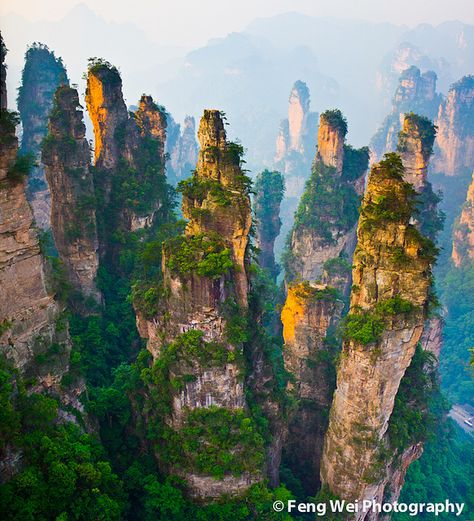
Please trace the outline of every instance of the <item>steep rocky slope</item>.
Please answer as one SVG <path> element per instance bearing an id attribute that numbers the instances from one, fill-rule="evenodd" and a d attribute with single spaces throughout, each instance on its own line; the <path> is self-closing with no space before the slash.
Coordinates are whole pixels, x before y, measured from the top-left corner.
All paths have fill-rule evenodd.
<path id="1" fill-rule="evenodd" d="M 377 132 L 372 139 L 370 145 L 370 149 L 375 160 L 380 160 L 386 152 L 391 152 L 396 150 L 398 135 L 403 123 L 404 114 L 411 111 L 428 118 L 434 120 L 437 114 L 441 100 L 441 96 L 436 92 L 436 87 L 437 75 L 432 71 L 427 71 L 422 74 L 416 66 L 411 66 L 400 74 L 398 86 L 393 97 L 391 113 L 385 119 Z"/>
<path id="2" fill-rule="evenodd" d="M 118 234 L 150 228 L 153 224 L 156 216 L 163 207 L 163 201 L 160 196 L 165 189 L 166 181 L 164 173 L 165 158 L 166 116 L 164 109 L 156 104 L 150 96 L 142 95 L 136 112 L 128 113 L 123 99 L 121 78 L 117 69 L 109 63 L 102 60 L 94 60 L 89 63 L 86 97 L 87 109 L 93 125 L 95 139 L 94 156 L 94 181 L 98 202 L 99 239 L 101 244 L 101 255 L 112 254 L 117 248 Z"/>
<path id="3" fill-rule="evenodd" d="M 438 128 L 433 167 L 434 172 L 443 174 L 447 176 L 458 176 L 469 175 L 474 168 L 474 76 L 465 76 L 451 87 L 446 98 L 439 107 L 439 111 L 435 122 Z"/>
<path id="4" fill-rule="evenodd" d="M 290 93 L 288 108 L 288 118 L 281 122 L 276 144 L 276 153 L 274 159 L 273 168 L 282 173 L 285 179 L 286 192 L 282 204 L 282 219 L 283 223 L 281 235 L 277 240 L 277 249 L 279 253 L 283 246 L 285 238 L 293 223 L 293 215 L 298 205 L 299 200 L 303 192 L 306 180 L 310 177 L 311 164 L 314 157 L 318 128 L 318 114 L 310 111 L 310 94 L 307 86 L 303 81 L 297 80 Z"/>
<path id="5" fill-rule="evenodd" d="M 41 162 L 41 143 L 48 131 L 47 125 L 49 113 L 52 107 L 54 94 L 59 85 L 68 84 L 67 74 L 61 58 L 56 58 L 54 52 L 50 51 L 46 45 L 36 43 L 29 47 L 26 53 L 21 83 L 18 94 L 18 105 L 23 131 L 21 145 L 21 153 L 32 153 L 38 163 L 29 177 L 28 182 L 27 194 L 32 206 L 35 220 L 40 228 L 49 228 L 51 203 L 49 191 L 45 179 L 44 168 Z"/>
<path id="6" fill-rule="evenodd" d="M 241 319 L 246 315 L 249 282 L 247 271 L 249 235 L 251 223 L 249 191 L 249 181 L 241 170 L 242 147 L 227 141 L 221 114 L 215 110 L 206 110 L 199 126 L 198 136 L 201 147 L 194 175 L 181 185 L 183 215 L 189 220 L 184 234 L 168 241 L 163 248 L 163 280 L 155 289 L 161 295 L 159 304 L 153 313 L 143 307 L 143 300 L 135 299 L 138 328 L 156 362 L 151 370 L 149 415 L 165 422 L 167 427 L 155 444 L 155 453 L 167 471 L 185 478 L 190 495 L 206 499 L 240 494 L 262 479 L 263 463 L 263 442 L 248 411 L 245 394 Z M 164 408 L 153 400 L 153 392 L 163 393 L 163 386 L 168 387 Z M 193 442 L 194 450 L 168 443 L 172 439 Z M 179 450 L 181 454 L 169 455 L 168 450 Z M 227 454 L 226 461 L 220 460 L 222 450 Z M 223 426 L 228 433 L 222 438 Z"/>
<path id="7" fill-rule="evenodd" d="M 297 400 L 297 405 L 291 415 L 283 449 L 285 463 L 300 480 L 308 494 L 314 494 L 320 485 L 319 472 L 324 436 L 328 423 L 327 419 L 335 384 L 335 358 L 338 346 L 335 334 L 341 315 L 343 304 L 335 289 L 325 285 L 307 281 L 289 286 L 287 297 L 281 315 L 283 326 L 284 347 L 283 351 L 285 368 L 291 375 L 288 390 Z"/>
<path id="8" fill-rule="evenodd" d="M 322 482 L 334 493 L 345 499 L 373 499 L 382 500 L 393 460 L 393 449 L 387 436 L 387 431 L 402 377 L 409 366 L 423 332 L 431 282 L 431 266 L 434 260 L 435 251 L 431 242 L 421 234 L 411 222 L 416 208 L 415 190 L 404 179 L 404 169 L 400 157 L 389 153 L 384 160 L 372 167 L 358 225 L 358 243 L 354 258 L 350 313 L 346 318 L 343 349 L 337 373 L 337 385 L 325 440 L 321 471 Z M 365 513 L 360 513 L 354 518 L 365 519 Z"/>
<path id="9" fill-rule="evenodd" d="M 54 299 L 53 291 L 48 287 L 44 260 L 41 254 L 37 230 L 33 227 L 33 216 L 25 194 L 26 179 L 29 169 L 29 162 L 18 153 L 18 141 L 14 130 L 19 121 L 17 115 L 3 108 L 1 112 L 0 165 L 0 286 L 2 290 L 2 297 L 0 301 L 0 346 L 2 352 L 20 372 L 30 377 L 36 377 L 40 386 L 49 387 L 59 384 L 62 376 L 67 372 L 70 348 L 67 327 L 64 318 L 60 317 L 60 308 Z M 5 50 L 2 44 L 2 79 L 7 75 L 4 62 Z"/>
<path id="10" fill-rule="evenodd" d="M 344 143 L 348 125 L 339 110 L 326 112 L 321 115 L 318 136 L 318 146 L 312 172 L 299 206 L 286 256 L 286 277 L 290 282 L 287 298 L 281 314 L 283 328 L 285 369 L 292 375 L 288 389 L 298 403 L 290 418 L 284 449 L 285 464 L 300 478 L 308 494 L 314 493 L 319 487 L 319 469 L 328 415 L 335 384 L 335 359 L 339 343 L 335 333 L 344 307 L 343 298 L 350 283 L 350 265 L 355 245 L 355 228 L 358 216 L 359 192 L 363 187 L 368 161 L 368 149 L 356 150 Z"/>
<path id="11" fill-rule="evenodd" d="M 465 263 L 465 262 L 474 260 L 474 174 L 473 176 L 473 180 L 470 185 L 467 194 L 466 201 L 462 208 L 461 214 L 455 224 L 453 235 L 453 242 L 452 259 L 455 266 L 459 267 Z"/>
<path id="12" fill-rule="evenodd" d="M 355 227 L 358 215 L 359 197 L 364 187 L 364 176 L 368 163 L 368 149 L 364 148 L 358 150 L 344 144 L 347 131 L 347 124 L 339 110 L 325 112 L 321 115 L 318 136 L 318 148 L 311 175 L 295 215 L 295 223 L 292 230 L 285 266 L 287 279 L 318 280 L 328 276 L 324 268 L 327 261 L 339 258 L 349 260 L 355 247 Z"/>
<path id="13" fill-rule="evenodd" d="M 45 172 L 51 195 L 51 223 L 55 244 L 73 288 L 86 297 L 91 297 L 99 303 L 101 299 L 95 280 L 99 264 L 98 255 L 98 243 L 95 210 L 95 200 L 92 176 L 90 169 L 90 154 L 89 145 L 85 137 L 85 128 L 77 90 L 66 86 L 62 86 L 57 89 L 49 122 L 49 133 L 43 145 L 42 160 L 45 166 Z"/>
<path id="14" fill-rule="evenodd" d="M 169 156 L 169 161 L 167 164 L 167 176 L 170 182 L 174 185 L 186 178 L 190 175 L 196 164 L 198 155 L 198 146 L 196 140 L 196 136 L 195 119 L 189 115 L 185 118 L 182 131 L 180 125 L 174 122 L 170 115 L 167 119 L 168 125 L 168 138 L 166 142 L 166 150 Z"/>

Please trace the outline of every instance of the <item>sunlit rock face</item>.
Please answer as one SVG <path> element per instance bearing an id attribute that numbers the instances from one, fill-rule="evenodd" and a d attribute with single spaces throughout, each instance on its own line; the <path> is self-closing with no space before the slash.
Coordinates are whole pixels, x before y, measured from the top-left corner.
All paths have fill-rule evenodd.
<path id="1" fill-rule="evenodd" d="M 331 401 L 335 385 L 335 359 L 339 344 L 336 333 L 350 285 L 350 268 L 355 245 L 355 235 L 358 216 L 359 192 L 364 187 L 364 179 L 368 164 L 368 148 L 357 150 L 344 143 L 348 125 L 339 110 L 332 110 L 321 114 L 318 136 L 318 146 L 311 177 L 307 184 L 297 212 L 285 263 L 288 293 L 281 315 L 283 327 L 285 368 L 292 376 L 287 389 L 298 402 L 289 419 L 283 453 L 284 462 L 301 481 L 308 494 L 314 494 L 320 486 L 320 464 Z"/>
<path id="2" fill-rule="evenodd" d="M 439 111 L 435 122 L 438 128 L 433 167 L 434 172 L 443 174 L 447 176 L 458 176 L 469 175 L 474 168 L 474 76 L 465 76 L 451 87 L 446 98 L 439 107 Z"/>
<path id="3" fill-rule="evenodd" d="M 94 163 L 97 168 L 107 170 L 117 167 L 120 156 L 120 148 L 116 136 L 117 130 L 123 127 L 128 117 L 127 109 L 123 99 L 121 78 L 116 68 L 106 65 L 89 68 L 86 95 L 86 101 L 88 113 L 93 125 L 94 137 Z"/>
<path id="4" fill-rule="evenodd" d="M 343 302 L 338 297 L 336 292 L 326 285 L 306 282 L 290 285 L 286 301 L 281 314 L 283 327 L 285 368 L 292 376 L 287 390 L 296 397 L 299 403 L 288 424 L 285 442 L 283 446 L 285 462 L 296 476 L 300 478 L 308 494 L 314 494 L 320 483 L 319 475 L 324 436 L 328 425 L 328 415 L 335 384 L 334 358 L 336 353 L 334 344 L 330 339 L 341 317 Z"/>
<path id="5" fill-rule="evenodd" d="M 468 190 L 466 200 L 462 208 L 461 214 L 455 224 L 453 235 L 453 242 L 452 259 L 455 266 L 459 267 L 466 263 L 474 260 L 474 176 Z"/>
<path id="6" fill-rule="evenodd" d="M 441 101 L 441 97 L 436 91 L 437 75 L 432 71 L 427 71 L 422 74 L 416 66 L 411 66 L 405 70 L 400 74 L 398 86 L 393 97 L 391 113 L 385 119 L 377 132 L 372 139 L 370 145 L 370 149 L 374 161 L 380 160 L 385 153 L 395 151 L 398 140 L 398 134 L 402 127 L 405 113 L 412 112 L 428 118 L 434 121 Z"/>
<path id="7" fill-rule="evenodd" d="M 29 176 L 27 187 L 27 195 L 32 207 L 36 224 L 43 229 L 49 228 L 51 205 L 50 195 L 45 178 L 44 167 L 41 162 L 41 144 L 48 131 L 48 117 L 53 105 L 54 93 L 59 85 L 69 85 L 66 70 L 61 59 L 56 57 L 45 45 L 36 43 L 27 49 L 25 57 L 25 63 L 18 95 L 18 105 L 23 131 L 20 149 L 22 153 L 30 153 L 37 159 L 38 163 Z"/>
<path id="8" fill-rule="evenodd" d="M 167 129 L 166 114 L 164 108 L 156 104 L 150 96 L 142 95 L 135 112 L 128 112 L 123 99 L 121 78 L 117 69 L 109 63 L 102 60 L 96 60 L 89 64 L 86 94 L 87 109 L 93 125 L 95 141 L 94 152 L 94 181 L 96 192 L 100 194 L 100 200 L 98 204 L 98 219 L 101 223 L 99 237 L 101 248 L 101 255 L 115 256 L 116 245 L 111 244 L 114 234 L 131 232 L 152 227 L 158 214 L 163 208 L 166 195 L 165 158 L 165 145 Z"/>
<path id="9" fill-rule="evenodd" d="M 354 257 L 352 274 L 353 284 L 344 342 L 337 374 L 337 385 L 331 410 L 328 430 L 325 439 L 321 470 L 322 482 L 343 499 L 375 499 L 382 501 L 390 474 L 391 456 L 384 456 L 384 449 L 387 445 L 386 434 L 400 382 L 415 353 L 415 349 L 422 336 L 431 281 L 432 254 L 426 250 L 426 241 L 411 222 L 416 202 L 411 185 L 403 180 L 404 170 L 400 157 L 390 153 L 385 160 L 372 167 L 362 206 L 357 235 L 358 243 Z M 361 336 L 361 324 L 366 320 L 379 324 L 379 332 Z M 364 519 L 367 515 L 359 512 L 353 519 Z M 387 205 L 394 210 L 386 214 Z"/>
<path id="10" fill-rule="evenodd" d="M 136 300 L 137 325 L 141 336 L 147 339 L 147 348 L 158 363 L 165 363 L 170 349 L 176 349 L 175 360 L 170 367 L 169 378 L 183 379 L 183 386 L 170 394 L 170 411 L 164 419 L 177 436 L 198 414 L 209 414 L 216 418 L 224 414 L 247 415 L 243 366 L 243 346 L 241 340 L 230 335 L 229 328 L 236 315 L 245 315 L 248 303 L 248 251 L 251 217 L 249 187 L 241 167 L 241 147 L 227 141 L 222 114 L 216 110 L 205 110 L 199 126 L 198 135 L 200 150 L 195 171 L 183 186 L 182 209 L 184 217 L 189 220 L 183 235 L 165 243 L 163 249 L 163 278 L 160 303 L 153 312 L 147 310 Z M 190 459 L 180 467 L 171 464 L 166 471 L 180 476 L 185 480 L 189 495 L 203 499 L 219 498 L 225 495 L 238 495 L 263 478 L 263 451 L 259 463 L 243 471 L 227 472 L 218 478 L 199 470 Z M 197 351 L 187 352 L 187 346 L 196 333 L 199 337 Z M 231 451 L 238 456 L 246 450 L 243 442 L 238 441 Z M 215 350 L 222 352 L 217 360 L 212 358 Z M 157 458 L 161 462 L 159 447 L 157 447 Z M 204 445 L 208 442 L 205 435 L 201 441 Z"/>
<path id="11" fill-rule="evenodd" d="M 90 171 L 90 154 L 89 145 L 85 137 L 85 128 L 77 90 L 64 85 L 56 91 L 54 103 L 49 122 L 49 133 L 43 147 L 42 160 L 50 190 L 52 203 L 51 210 L 51 225 L 56 246 L 60 257 L 66 269 L 68 278 L 74 289 L 86 297 L 91 297 L 99 303 L 102 297 L 96 286 L 96 279 L 99 263 L 94 191 L 92 175 Z"/>

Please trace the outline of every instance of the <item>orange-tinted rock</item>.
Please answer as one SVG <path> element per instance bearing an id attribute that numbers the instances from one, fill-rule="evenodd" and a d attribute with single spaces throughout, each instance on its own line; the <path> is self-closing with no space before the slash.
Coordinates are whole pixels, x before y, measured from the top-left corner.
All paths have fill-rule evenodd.
<path id="1" fill-rule="evenodd" d="M 289 286 L 286 301 L 281 314 L 283 327 L 284 347 L 283 351 L 285 368 L 292 376 L 288 388 L 298 401 L 298 406 L 290 418 L 287 435 L 283 447 L 285 463 L 300 480 L 309 494 L 314 494 L 319 485 L 320 463 L 322 453 L 324 436 L 327 428 L 328 413 L 335 384 L 334 360 L 335 354 L 335 347 L 329 339 L 340 320 L 343 302 L 337 298 L 336 292 L 325 285 L 304 282 Z"/>

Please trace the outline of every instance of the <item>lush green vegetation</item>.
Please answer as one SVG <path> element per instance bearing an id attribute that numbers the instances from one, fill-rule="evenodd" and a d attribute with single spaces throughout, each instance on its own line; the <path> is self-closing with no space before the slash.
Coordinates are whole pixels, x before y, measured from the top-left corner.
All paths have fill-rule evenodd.
<path id="1" fill-rule="evenodd" d="M 406 315 L 413 312 L 415 308 L 412 303 L 398 296 L 391 298 L 376 304 L 373 310 L 369 311 L 358 309 L 352 310 L 346 317 L 344 321 L 343 331 L 343 335 L 346 340 L 352 340 L 365 346 L 376 343 L 380 338 L 387 326 L 388 321 L 392 318 L 398 315 Z"/>
<path id="2" fill-rule="evenodd" d="M 410 364 L 402 379 L 397 393 L 393 411 L 389 423 L 388 434 L 391 447 L 395 449 L 400 453 L 410 445 L 425 441 L 432 435 L 435 424 L 435 418 L 430 409 L 432 400 L 438 389 L 437 372 L 437 362 L 435 357 L 432 353 L 425 351 L 418 345 Z M 437 398 L 441 399 L 438 393 Z"/>
<path id="3" fill-rule="evenodd" d="M 279 215 L 280 204 L 284 196 L 285 186 L 284 178 L 280 172 L 265 170 L 257 176 L 254 186 L 255 197 L 254 200 L 256 215 L 260 232 L 259 233 L 265 237 L 275 237 L 279 232 L 281 224 L 279 220 L 274 218 L 274 215 Z"/>
<path id="4" fill-rule="evenodd" d="M 10 145 L 15 143 L 16 139 L 15 130 L 20 121 L 18 113 L 4 109 L 0 109 L 0 145 Z"/>
<path id="5" fill-rule="evenodd" d="M 436 127 L 429 118 L 416 114 L 413 112 L 405 113 L 405 122 L 406 130 L 401 130 L 399 134 L 398 148 L 396 149 L 400 152 L 406 151 L 408 137 L 418 135 L 421 140 L 422 148 L 422 153 L 426 161 L 431 155 L 433 150 L 433 146 L 437 131 Z"/>
<path id="6" fill-rule="evenodd" d="M 472 478 L 474 474 L 474 455 L 472 438 L 462 432 L 460 428 L 456 426 L 452 420 L 444 418 L 448 408 L 439 395 L 436 399 L 437 407 L 434 412 L 436 419 L 436 425 L 432 435 L 425 445 L 423 455 L 409 467 L 399 501 L 407 503 L 434 502 L 444 502 L 448 497 L 451 502 L 465 503 L 465 507 L 462 515 L 463 519 L 471 519 L 474 511 L 474 499 L 472 487 Z M 437 516 L 423 511 L 416 518 L 425 521 L 447 520 L 452 519 L 452 514 L 441 514 Z M 406 514 L 394 514 L 393 521 L 407 521 L 413 519 Z"/>
<path id="7" fill-rule="evenodd" d="M 339 109 L 334 109 L 332 110 L 327 110 L 321 114 L 320 119 L 333 128 L 338 129 L 341 133 L 343 139 L 347 133 L 347 121 Z"/>
<path id="8" fill-rule="evenodd" d="M 222 239 L 216 234 L 200 234 L 191 237 L 185 236 L 180 236 L 169 240 L 165 246 L 165 252 L 169 269 L 182 276 L 184 276 L 194 273 L 200 276 L 216 279 L 228 272 L 234 265 L 231 256 L 230 249 L 226 247 Z"/>
<path id="9" fill-rule="evenodd" d="M 177 191 L 183 194 L 184 196 L 201 203 L 206 199 L 209 198 L 219 206 L 228 206 L 231 204 L 232 200 L 231 194 L 223 186 L 219 181 L 211 179 L 202 179 L 195 175 L 178 183 Z"/>
<path id="10" fill-rule="evenodd" d="M 323 244 L 332 245 L 338 233 L 347 231 L 357 222 L 360 199 L 353 187 L 346 183 L 342 183 L 336 173 L 335 167 L 329 167 L 319 161 L 314 164 L 311 176 L 307 183 L 295 215 L 294 229 L 301 228 L 308 228 L 312 230 L 316 230 Z"/>
<path id="11" fill-rule="evenodd" d="M 91 519 L 116 520 L 121 519 L 126 507 L 126 496 L 123 491 L 121 482 L 113 472 L 110 463 L 106 461 L 104 452 L 99 442 L 71 423 L 58 423 L 58 403 L 53 399 L 40 394 L 29 394 L 21 377 L 2 361 L 0 371 L 0 451 L 5 458 L 11 450 L 10 456 L 20 455 L 17 473 L 0 488 L 0 501 L 3 519 L 9 520 L 66 519 L 86 520 Z"/>
<path id="12" fill-rule="evenodd" d="M 360 178 L 368 169 L 369 159 L 369 147 L 363 147 L 359 149 L 356 149 L 349 145 L 344 144 L 344 155 L 342 177 L 345 181 L 353 182 Z"/>
<path id="13" fill-rule="evenodd" d="M 88 73 L 100 76 L 102 81 L 111 84 L 121 84 L 121 79 L 120 74 L 118 69 L 109 62 L 104 59 L 96 57 L 92 57 L 88 59 Z"/>
<path id="14" fill-rule="evenodd" d="M 7 178 L 14 183 L 20 183 L 24 181 L 25 177 L 29 175 L 36 163 L 32 154 L 17 154 L 16 160 L 10 167 L 8 170 Z"/>
<path id="15" fill-rule="evenodd" d="M 242 410 L 236 409 L 232 410 L 221 407 L 212 406 L 204 408 L 199 408 L 188 412 L 184 426 L 169 440 L 175 450 L 170 463 L 201 473 L 212 476 L 217 479 L 222 479 L 227 473 L 238 477 L 245 472 L 254 473 L 261 471 L 264 461 L 264 441 L 257 428 L 254 421 Z"/>
<path id="16" fill-rule="evenodd" d="M 468 263 L 460 268 L 451 268 L 441 282 L 440 287 L 440 297 L 447 310 L 444 328 L 444 343 L 442 355 L 440 362 L 440 369 L 442 376 L 442 389 L 454 403 L 469 403 L 474 406 L 474 387 L 473 370 L 470 364 L 470 351 L 474 345 L 474 265 Z"/>

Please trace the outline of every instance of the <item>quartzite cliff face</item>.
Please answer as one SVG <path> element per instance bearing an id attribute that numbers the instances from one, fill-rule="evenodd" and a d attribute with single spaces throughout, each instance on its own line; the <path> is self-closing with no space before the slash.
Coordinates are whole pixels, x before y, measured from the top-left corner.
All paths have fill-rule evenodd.
<path id="1" fill-rule="evenodd" d="M 321 115 L 318 136 L 318 147 L 311 177 L 308 182 L 297 212 L 287 256 L 287 279 L 296 280 L 288 286 L 288 294 L 281 316 L 283 327 L 285 368 L 292 376 L 288 389 L 298 401 L 289 423 L 287 438 L 284 445 L 285 462 L 296 476 L 300 478 L 308 494 L 314 494 L 319 485 L 319 469 L 328 415 L 335 383 L 334 362 L 338 347 L 336 328 L 340 320 L 343 307 L 343 294 L 348 289 L 351 259 L 355 245 L 355 229 L 359 199 L 357 191 L 363 187 L 363 181 L 368 162 L 368 149 L 355 150 L 344 144 L 347 127 L 340 111 L 327 111 Z"/>
<path id="2" fill-rule="evenodd" d="M 42 228 L 49 228 L 51 204 L 49 191 L 45 179 L 44 168 L 41 162 L 41 144 L 48 131 L 48 117 L 53 104 L 54 93 L 59 85 L 68 84 L 67 74 L 61 58 L 56 58 L 53 52 L 46 46 L 42 44 L 33 44 L 27 51 L 25 57 L 25 64 L 22 75 L 22 83 L 19 89 L 18 98 L 18 104 L 23 130 L 21 149 L 21 153 L 31 153 L 38 162 L 28 179 L 27 194 L 32 206 L 36 224 Z"/>
<path id="3" fill-rule="evenodd" d="M 438 129 L 433 166 L 434 172 L 443 174 L 447 176 L 463 176 L 468 175 L 474 170 L 474 76 L 465 76 L 451 87 L 447 97 L 439 107 L 436 122 Z"/>
<path id="4" fill-rule="evenodd" d="M 282 218 L 283 224 L 281 234 L 277 241 L 277 249 L 282 249 L 284 239 L 291 228 L 293 221 L 293 215 L 297 207 L 306 182 L 311 172 L 311 163 L 314 157 L 318 128 L 318 114 L 310 111 L 310 96 L 308 87 L 303 81 L 297 80 L 290 93 L 288 109 L 288 118 L 282 121 L 276 143 L 276 154 L 274 160 L 274 169 L 283 173 L 286 188 L 285 197 L 282 203 Z"/>
<path id="5" fill-rule="evenodd" d="M 59 316 L 60 310 L 51 291 L 47 286 L 44 261 L 40 251 L 37 231 L 33 226 L 33 216 L 25 194 L 25 164 L 18 153 L 18 141 L 15 135 L 15 127 L 18 122 L 16 115 L 2 108 L 1 117 L 0 166 L 0 286 L 2 290 L 2 297 L 0 301 L 0 347 L 3 354 L 24 374 L 37 377 L 40 384 L 48 388 L 59 383 L 63 375 L 68 369 L 69 342 L 67 328 Z M 4 47 L 2 44 L 2 79 L 6 76 L 4 61 Z M 53 353 L 50 349 L 53 344 L 60 348 Z M 39 363 L 37 358 L 43 358 L 44 364 Z"/>
<path id="6" fill-rule="evenodd" d="M 455 266 L 458 267 L 462 266 L 466 262 L 474 261 L 474 174 L 473 179 L 469 187 L 467 194 L 466 201 L 463 206 L 460 217 L 455 224 L 453 238 L 453 242 L 452 259 Z"/>
<path id="7" fill-rule="evenodd" d="M 88 143 L 85 137 L 85 128 L 77 90 L 63 85 L 56 91 L 54 103 L 49 122 L 49 133 L 43 145 L 42 160 L 45 166 L 45 171 L 51 194 L 51 225 L 56 246 L 73 288 L 86 297 L 91 297 L 98 302 L 102 299 L 95 283 L 99 262 L 94 190 L 92 176 L 90 169 L 90 152 Z"/>
<path id="8" fill-rule="evenodd" d="M 355 228 L 358 216 L 359 196 L 363 192 L 364 178 L 368 163 L 368 148 L 357 150 L 344 144 L 348 126 L 339 110 L 325 112 L 321 115 L 318 136 L 318 146 L 311 177 L 308 181 L 295 216 L 295 223 L 293 227 L 286 265 L 287 280 L 299 279 L 304 280 L 320 280 L 329 275 L 325 272 L 325 263 L 335 258 L 344 258 L 350 262 L 355 246 Z"/>
<path id="9" fill-rule="evenodd" d="M 167 471 L 184 477 L 191 495 L 208 499 L 245 492 L 251 484 L 262 479 L 263 462 L 262 441 L 257 434 L 250 446 L 247 437 L 238 436 L 244 421 L 253 430 L 253 420 L 248 416 L 244 387 L 243 348 L 239 333 L 233 329 L 237 315 L 245 316 L 248 298 L 247 252 L 251 222 L 248 179 L 243 175 L 240 164 L 242 148 L 227 141 L 221 114 L 215 110 L 206 110 L 200 123 L 198 136 L 201 147 L 195 173 L 183 186 L 183 215 L 189 220 L 184 234 L 165 243 L 163 251 L 163 266 L 162 299 L 154 316 L 146 316 L 139 302 L 135 302 L 139 331 L 148 341 L 147 347 L 157 362 L 151 371 L 163 378 L 183 382 L 169 394 L 169 410 L 163 419 L 176 437 L 186 437 L 190 427 L 197 429 L 194 442 L 198 444 L 194 452 L 183 451 L 175 464 L 168 465 Z M 202 464 L 208 443 L 217 451 L 224 450 L 231 457 L 227 463 L 216 461 L 215 465 L 222 468 L 222 473 L 213 477 L 210 469 Z M 212 433 L 207 432 L 206 422 L 210 422 L 218 431 L 223 421 L 229 430 L 224 439 L 212 440 Z M 161 454 L 166 441 L 156 444 L 158 460 L 163 461 Z M 150 415 L 157 410 L 151 401 Z"/>
<path id="10" fill-rule="evenodd" d="M 156 104 L 150 96 L 142 95 L 137 112 L 129 114 L 124 103 L 122 91 L 122 83 L 118 70 L 107 62 L 97 60 L 90 63 L 87 82 L 86 99 L 87 109 L 93 124 L 95 140 L 94 157 L 94 181 L 96 192 L 99 196 L 98 207 L 99 238 L 101 247 L 101 255 L 113 255 L 117 245 L 112 244 L 114 234 L 132 232 L 152 226 L 158 211 L 163 207 L 162 197 L 166 181 L 164 170 L 165 159 L 166 117 L 164 109 Z"/>
<path id="11" fill-rule="evenodd" d="M 283 327 L 284 347 L 283 351 L 285 368 L 291 375 L 288 391 L 297 399 L 298 405 L 292 413 L 283 449 L 285 463 L 300 480 L 308 494 L 314 494 L 318 489 L 320 482 L 319 473 L 324 437 L 328 423 L 328 415 L 335 383 L 334 361 L 338 347 L 335 335 L 337 325 L 341 317 L 343 302 L 338 297 L 336 290 L 325 285 L 306 281 L 301 283 L 290 285 L 281 316 Z"/>
<path id="12" fill-rule="evenodd" d="M 351 305 L 345 328 L 345 339 L 337 374 L 337 386 L 331 411 L 328 431 L 326 435 L 321 470 L 322 481 L 334 493 L 345 499 L 383 499 L 391 460 L 386 434 L 400 382 L 414 355 L 416 346 L 422 336 L 431 281 L 431 268 L 433 254 L 427 241 L 410 222 L 415 209 L 414 189 L 403 180 L 404 171 L 400 158 L 394 154 L 388 154 L 382 162 L 372 167 L 362 207 L 358 230 L 358 243 L 354 258 Z M 358 513 L 354 519 L 364 519 L 366 514 Z"/>
<path id="13" fill-rule="evenodd" d="M 428 71 L 422 74 L 416 66 L 412 66 L 401 73 L 399 80 L 399 84 L 392 100 L 392 109 L 390 114 L 386 117 L 381 126 L 371 141 L 370 148 L 375 160 L 380 160 L 386 152 L 391 152 L 396 150 L 398 139 L 398 134 L 402 127 L 405 113 L 412 111 L 420 115 L 428 118 L 434 120 L 438 112 L 438 108 L 441 101 L 441 96 L 436 93 L 436 87 L 437 75 L 432 71 Z"/>

